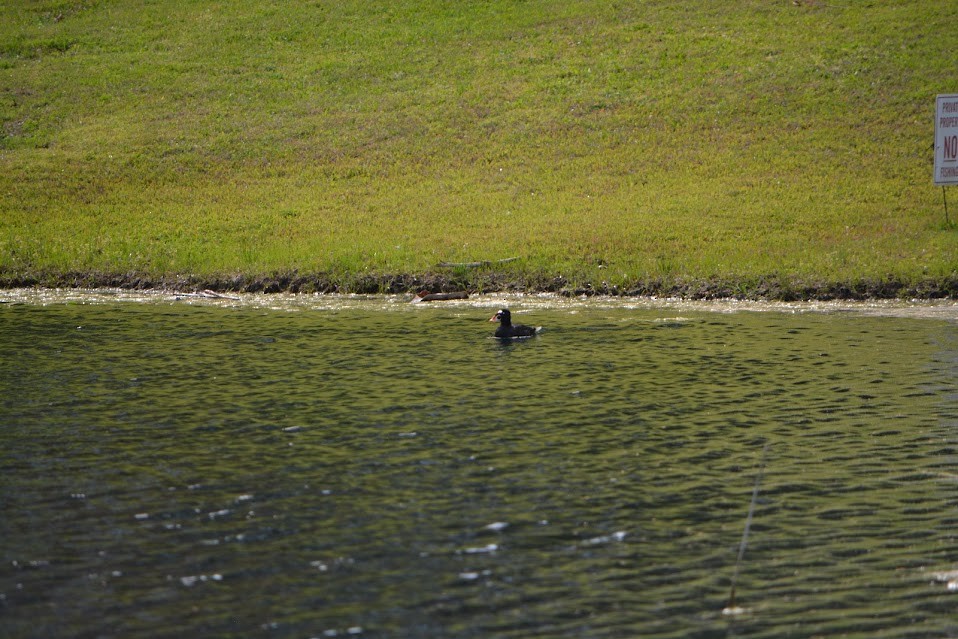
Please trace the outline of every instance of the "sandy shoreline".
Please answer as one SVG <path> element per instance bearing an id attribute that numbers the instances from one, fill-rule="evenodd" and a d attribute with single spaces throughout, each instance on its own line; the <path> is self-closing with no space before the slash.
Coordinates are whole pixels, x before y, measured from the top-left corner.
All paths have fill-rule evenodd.
<path id="1" fill-rule="evenodd" d="M 608 309 L 655 310 L 683 313 L 709 312 L 713 313 L 762 312 L 781 313 L 838 313 L 877 317 L 891 317 L 958 322 L 958 300 L 830 300 L 796 301 L 744 300 L 729 298 L 707 300 L 649 296 L 643 297 L 591 295 L 573 296 L 550 293 L 499 292 L 470 295 L 466 298 L 446 301 L 412 303 L 417 297 L 413 294 L 268 293 L 216 293 L 212 291 L 189 292 L 165 289 L 83 288 L 32 288 L 0 289 L 0 304 L 24 304 L 40 306 L 62 304 L 180 304 L 229 308 L 265 309 L 283 311 L 338 311 L 355 309 L 369 311 L 412 311 L 441 308 L 464 314 L 481 308 L 487 313 L 490 309 L 506 306 L 528 310 L 562 310 L 573 312 Z"/>

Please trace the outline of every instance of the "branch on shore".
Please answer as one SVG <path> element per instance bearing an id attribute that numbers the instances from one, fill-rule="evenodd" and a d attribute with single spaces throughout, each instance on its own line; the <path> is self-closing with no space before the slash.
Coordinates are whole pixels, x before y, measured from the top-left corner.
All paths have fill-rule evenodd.
<path id="1" fill-rule="evenodd" d="M 239 297 L 223 294 L 210 290 L 204 290 L 200 292 L 175 292 L 175 296 L 178 298 L 187 297 L 213 299 L 224 299 L 239 300 Z"/>
<path id="2" fill-rule="evenodd" d="M 468 293 L 463 291 L 461 292 L 439 293 L 431 293 L 426 290 L 422 290 L 412 301 L 413 303 L 433 301 L 440 301 L 455 300 L 468 299 Z"/>
<path id="3" fill-rule="evenodd" d="M 512 257 L 496 260 L 488 260 L 469 262 L 439 262 L 437 266 L 440 267 L 455 267 L 476 268 L 486 266 L 490 266 L 494 264 L 499 264 L 511 262 L 520 259 L 519 257 Z"/>

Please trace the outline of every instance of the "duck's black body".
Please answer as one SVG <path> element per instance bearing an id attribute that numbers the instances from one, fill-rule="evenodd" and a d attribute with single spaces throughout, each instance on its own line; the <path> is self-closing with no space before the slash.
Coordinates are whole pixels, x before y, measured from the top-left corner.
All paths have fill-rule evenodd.
<path id="1" fill-rule="evenodd" d="M 509 310 L 505 309 L 501 309 L 488 321 L 499 321 L 500 325 L 495 333 L 495 337 L 503 339 L 510 339 L 528 337 L 534 336 L 542 327 L 533 327 L 519 324 L 513 325 L 511 321 L 511 314 Z"/>

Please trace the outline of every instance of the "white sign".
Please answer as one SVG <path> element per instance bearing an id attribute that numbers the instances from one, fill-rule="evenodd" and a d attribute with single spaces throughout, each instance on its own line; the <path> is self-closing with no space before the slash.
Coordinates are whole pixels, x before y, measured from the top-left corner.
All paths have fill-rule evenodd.
<path id="1" fill-rule="evenodd" d="M 958 184 L 958 93 L 949 95 L 938 95 L 936 102 L 935 138 L 934 182 L 941 185 Z"/>

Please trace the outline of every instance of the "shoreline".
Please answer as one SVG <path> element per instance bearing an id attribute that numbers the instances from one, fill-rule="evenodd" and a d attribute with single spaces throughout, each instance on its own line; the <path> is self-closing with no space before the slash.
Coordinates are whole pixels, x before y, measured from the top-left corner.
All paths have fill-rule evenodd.
<path id="1" fill-rule="evenodd" d="M 548 293 L 569 297 L 602 296 L 629 298 L 651 297 L 696 300 L 715 300 L 719 299 L 781 301 L 958 300 L 958 274 L 909 282 L 894 278 L 880 279 L 870 278 L 848 281 L 819 281 L 782 277 L 685 279 L 680 277 L 643 279 L 622 285 L 575 283 L 561 276 L 518 275 L 495 271 L 481 271 L 465 273 L 375 274 L 366 273 L 337 276 L 319 273 L 303 274 L 294 271 L 262 275 L 238 274 L 202 276 L 196 275 L 176 275 L 156 276 L 139 273 L 110 273 L 84 272 L 0 274 L 0 289 L 34 288 L 156 290 L 187 292 L 210 291 L 221 293 L 415 294 L 424 290 L 434 293 L 466 292 L 470 294 L 513 293 L 533 294 Z"/>
<path id="2" fill-rule="evenodd" d="M 210 291 L 189 292 L 165 289 L 75 288 L 30 288 L 0 289 L 0 308 L 17 305 L 40 306 L 59 305 L 142 304 L 179 305 L 239 309 L 267 309 L 271 311 L 338 311 L 355 310 L 393 312 L 421 312 L 425 309 L 462 315 L 476 312 L 484 322 L 494 308 L 515 307 L 518 312 L 556 311 L 577 313 L 586 310 L 617 309 L 654 311 L 685 322 L 688 313 L 734 313 L 743 312 L 814 313 L 940 321 L 958 324 L 958 300 L 944 299 L 929 300 L 915 299 L 799 301 L 750 300 L 726 298 L 706 300 L 685 299 L 674 297 L 638 297 L 591 295 L 575 297 L 556 293 L 492 292 L 479 293 L 448 300 L 424 302 L 411 293 L 385 294 L 327 293 L 218 293 Z"/>

